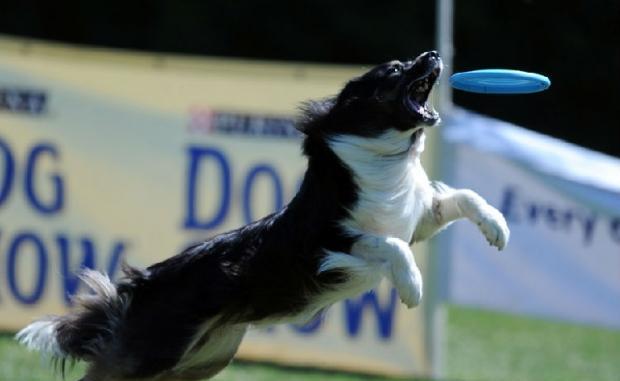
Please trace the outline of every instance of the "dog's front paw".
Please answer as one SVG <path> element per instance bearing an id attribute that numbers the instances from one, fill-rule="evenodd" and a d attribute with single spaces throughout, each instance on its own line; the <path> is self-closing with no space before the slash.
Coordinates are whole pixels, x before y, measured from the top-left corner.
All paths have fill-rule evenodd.
<path id="1" fill-rule="evenodd" d="M 398 292 L 401 300 L 408 308 L 412 308 L 418 305 L 422 299 L 423 289 L 423 283 L 421 274 L 416 265 L 408 270 L 403 269 L 393 276 L 394 285 Z"/>
<path id="2" fill-rule="evenodd" d="M 353 248 L 352 253 L 358 255 L 371 261 L 378 261 L 386 265 L 382 269 L 398 292 L 401 300 L 407 307 L 411 308 L 416 306 L 420 303 L 422 296 L 422 277 L 420 271 L 416 265 L 414 256 L 407 242 L 395 237 L 378 236 L 370 234 L 365 234 L 356 241 Z"/>
<path id="3" fill-rule="evenodd" d="M 499 250 L 503 250 L 507 244 L 510 236 L 510 231 L 504 217 L 500 211 L 490 205 L 486 205 L 484 209 L 480 211 L 480 215 L 477 222 L 478 227 L 486 238 L 490 245 L 497 247 Z"/>

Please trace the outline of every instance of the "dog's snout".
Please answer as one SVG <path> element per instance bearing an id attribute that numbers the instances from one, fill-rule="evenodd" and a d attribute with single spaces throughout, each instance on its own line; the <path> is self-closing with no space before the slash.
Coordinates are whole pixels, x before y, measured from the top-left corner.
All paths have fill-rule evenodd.
<path id="1" fill-rule="evenodd" d="M 427 63 L 430 61 L 440 61 L 441 59 L 439 53 L 435 50 L 431 50 L 433 51 L 428 51 L 421 54 L 413 60 L 412 60 L 404 62 L 403 63 L 406 69 L 413 67 L 415 64 L 420 63 Z"/>
<path id="2" fill-rule="evenodd" d="M 432 61 L 439 61 L 440 59 L 439 53 L 437 51 L 433 50 L 424 53 L 420 55 L 420 59 L 423 61 L 427 62 Z"/>

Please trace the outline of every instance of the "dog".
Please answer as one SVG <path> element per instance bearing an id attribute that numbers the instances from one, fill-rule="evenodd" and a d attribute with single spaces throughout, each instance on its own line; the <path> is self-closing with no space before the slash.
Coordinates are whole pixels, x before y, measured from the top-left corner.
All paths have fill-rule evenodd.
<path id="1" fill-rule="evenodd" d="M 304 133 L 303 150 L 308 160 L 308 167 L 297 195 L 284 209 L 248 225 L 191 246 L 179 254 L 142 270 L 126 266 L 122 278 L 115 284 L 104 274 L 91 270 L 82 273 L 82 280 L 94 291 L 77 297 L 75 310 L 67 315 L 46 317 L 32 323 L 17 334 L 16 338 L 28 347 L 48 354 L 61 363 L 63 370 L 65 361 L 80 360 L 89 363 L 83 381 L 166 380 L 193 380 L 212 377 L 229 364 L 249 326 L 308 321 L 334 303 L 375 287 L 382 278 L 387 278 L 397 290 L 402 302 L 410 308 L 419 304 L 423 295 L 422 278 L 409 245 L 427 239 L 457 219 L 466 218 L 477 225 L 490 244 L 502 250 L 508 242 L 509 230 L 502 214 L 472 190 L 456 189 L 429 180 L 420 162 L 420 155 L 424 149 L 425 129 L 437 125 L 441 118 L 428 102 L 429 95 L 442 70 L 442 62 L 437 52 L 429 51 L 412 60 L 387 62 L 348 82 L 337 96 L 325 100 L 305 103 L 297 126 Z"/>

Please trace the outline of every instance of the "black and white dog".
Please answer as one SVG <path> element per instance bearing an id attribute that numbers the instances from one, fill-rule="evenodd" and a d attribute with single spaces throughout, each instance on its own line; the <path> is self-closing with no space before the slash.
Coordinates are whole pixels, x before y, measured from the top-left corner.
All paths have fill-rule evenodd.
<path id="1" fill-rule="evenodd" d="M 63 364 L 65 360 L 84 360 L 90 365 L 83 381 L 145 380 L 193 380 L 213 376 L 231 361 L 249 325 L 308 320 L 335 302 L 373 288 L 384 276 L 392 282 L 405 306 L 415 307 L 422 299 L 422 279 L 409 244 L 427 239 L 456 219 L 466 218 L 477 225 L 490 244 L 502 250 L 510 233 L 502 214 L 471 190 L 457 190 L 430 182 L 420 163 L 420 155 L 424 148 L 424 128 L 438 124 L 439 116 L 426 100 L 443 67 L 437 52 L 427 52 L 411 61 L 385 63 L 348 82 L 340 94 L 329 100 L 307 103 L 298 125 L 305 135 L 303 150 L 308 159 L 308 168 L 299 192 L 286 208 L 251 224 L 190 247 L 180 254 L 142 270 L 126 267 L 124 279 L 114 284 L 103 274 L 93 271 L 84 272 L 83 280 L 95 292 L 78 297 L 76 310 L 65 316 L 50 316 L 34 322 L 18 333 L 17 339 L 30 348 L 48 353 Z"/>

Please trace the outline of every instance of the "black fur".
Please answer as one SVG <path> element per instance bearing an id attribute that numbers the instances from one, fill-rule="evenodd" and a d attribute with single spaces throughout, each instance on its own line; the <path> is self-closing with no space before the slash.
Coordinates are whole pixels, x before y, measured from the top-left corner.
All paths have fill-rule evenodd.
<path id="1" fill-rule="evenodd" d="M 428 116 L 413 112 L 404 101 L 412 96 L 411 82 L 428 73 L 430 62 L 438 56 L 433 51 L 405 63 L 394 61 L 378 66 L 359 78 L 352 79 L 336 98 L 305 104 L 298 128 L 307 135 L 302 149 L 308 160 L 308 168 L 298 194 L 283 210 L 243 227 L 189 247 L 181 253 L 142 271 L 128 267 L 124 269 L 125 276 L 116 286 L 116 295 L 111 297 L 99 292 L 82 300 L 78 311 L 57 319 L 56 334 L 59 346 L 68 357 L 89 361 L 95 373 L 110 374 L 119 379 L 146 378 L 165 373 L 177 363 L 205 321 L 216 317 L 220 326 L 289 316 L 301 312 L 315 296 L 344 282 L 347 275 L 338 271 L 317 272 L 327 250 L 348 253 L 356 238 L 345 233 L 340 225 L 357 201 L 358 190 L 350 171 L 329 148 L 326 140 L 335 133 L 374 137 L 390 126 L 407 130 L 421 123 L 430 123 Z M 211 375 L 224 366 L 225 362 L 203 375 Z M 210 339 L 207 333 L 200 342 L 205 344 Z"/>
<path id="2" fill-rule="evenodd" d="M 112 333 L 104 330 L 108 305 L 103 303 L 98 310 L 69 315 L 62 320 L 57 330 L 63 350 L 78 358 L 97 361 L 96 356 L 117 363 L 106 365 L 118 367 L 125 362 L 132 371 L 124 373 L 124 377 L 132 378 L 153 376 L 174 366 L 204 321 L 216 316 L 225 323 L 258 321 L 270 317 L 282 317 L 300 312 L 313 296 L 342 282 L 345 275 L 335 270 L 316 275 L 326 250 L 348 252 L 354 239 L 343 232 L 338 225 L 356 201 L 356 188 L 350 172 L 330 150 L 324 140 L 311 135 L 304 141 L 304 151 L 308 158 L 308 169 L 298 194 L 283 210 L 236 230 L 219 235 L 207 241 L 191 246 L 181 253 L 142 271 L 129 268 L 118 286 L 119 296 L 130 301 L 119 329 Z M 91 348 L 90 343 L 100 339 L 101 335 L 116 343 L 113 354 L 104 348 Z M 309 124 L 326 115 L 316 114 L 308 119 Z"/>

